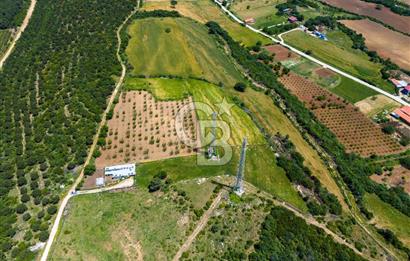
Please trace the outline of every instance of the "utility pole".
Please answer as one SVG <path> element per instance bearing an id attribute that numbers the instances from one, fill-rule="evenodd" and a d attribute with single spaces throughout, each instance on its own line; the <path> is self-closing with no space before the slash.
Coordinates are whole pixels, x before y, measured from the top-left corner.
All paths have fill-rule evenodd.
<path id="1" fill-rule="evenodd" d="M 216 134 L 216 117 L 217 115 L 215 111 L 212 115 L 212 121 L 211 136 L 212 136 L 210 144 L 208 150 L 208 155 L 209 159 L 213 159 L 217 158 L 217 154 L 215 146 Z"/>
<path id="2" fill-rule="evenodd" d="M 244 193 L 243 182 L 245 169 L 246 153 L 247 140 L 245 137 L 242 144 L 240 159 L 237 175 L 236 182 L 233 190 L 234 190 L 235 193 L 240 196 Z"/>

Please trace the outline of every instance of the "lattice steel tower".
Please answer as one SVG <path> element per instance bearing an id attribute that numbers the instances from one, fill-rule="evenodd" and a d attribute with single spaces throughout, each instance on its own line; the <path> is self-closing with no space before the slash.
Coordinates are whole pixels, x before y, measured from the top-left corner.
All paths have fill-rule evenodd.
<path id="1" fill-rule="evenodd" d="M 237 175 L 236 182 L 234 187 L 234 191 L 237 195 L 241 196 L 244 192 L 243 183 L 245 169 L 246 153 L 247 140 L 245 137 L 242 144 L 242 146 L 239 165 Z"/>

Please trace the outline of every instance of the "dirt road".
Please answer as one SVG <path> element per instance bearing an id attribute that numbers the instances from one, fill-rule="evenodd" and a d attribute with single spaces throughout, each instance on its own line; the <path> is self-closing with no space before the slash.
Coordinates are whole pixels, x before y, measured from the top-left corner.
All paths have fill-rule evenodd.
<path id="1" fill-rule="evenodd" d="M 21 25 L 18 29 L 12 41 L 12 42 L 5 53 L 3 57 L 1 57 L 0 64 L 0 70 L 2 69 L 4 64 L 7 59 L 11 54 L 17 42 L 28 25 L 34 11 L 37 1 L 38 0 L 31 0 L 31 3 L 29 7 L 26 15 Z"/>
<path id="2" fill-rule="evenodd" d="M 92 145 L 90 149 L 86 160 L 83 166 L 87 166 L 92 159 L 93 151 L 95 150 L 100 132 L 106 121 L 106 116 L 109 111 L 122 84 L 124 80 L 126 73 L 126 67 L 121 57 L 120 52 L 122 43 L 120 33 L 122 29 L 127 22 L 137 11 L 139 6 L 137 6 L 118 28 L 116 34 L 118 43 L 116 55 L 119 62 L 120 62 L 122 69 L 121 75 L 109 100 L 107 107 L 102 116 L 102 119 L 98 127 L 97 132 L 94 137 Z M 48 257 L 52 244 L 57 233 L 62 216 L 65 208 L 69 200 L 72 196 L 77 186 L 83 178 L 84 174 L 84 167 L 80 174 L 67 194 L 61 202 L 58 212 L 51 230 L 49 238 L 47 242 L 40 261 L 46 261 Z"/>
<path id="3" fill-rule="evenodd" d="M 181 257 L 184 252 L 187 251 L 196 237 L 202 230 L 206 225 L 211 215 L 215 209 L 219 204 L 221 199 L 224 192 L 225 191 L 221 191 L 214 200 L 211 205 L 208 209 L 202 216 L 200 220 L 192 233 L 180 248 L 172 260 L 174 261 L 178 261 Z"/>

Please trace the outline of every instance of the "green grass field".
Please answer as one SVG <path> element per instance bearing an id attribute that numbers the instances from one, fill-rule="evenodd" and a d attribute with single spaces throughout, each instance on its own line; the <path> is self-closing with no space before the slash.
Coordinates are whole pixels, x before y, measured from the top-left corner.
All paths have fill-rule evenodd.
<path id="1" fill-rule="evenodd" d="M 0 30 L 0 58 L 6 50 L 10 39 L 11 33 L 9 30 Z"/>
<path id="2" fill-rule="evenodd" d="M 206 27 L 187 18 L 149 18 L 134 21 L 128 28 L 128 32 L 131 37 L 126 53 L 133 68 L 132 73 L 138 75 L 156 76 L 161 75 L 173 75 L 185 77 L 193 77 L 204 78 L 216 84 L 221 83 L 232 86 L 237 82 L 242 80 L 242 76 L 235 68 L 230 61 L 231 58 L 226 55 L 215 39 L 209 35 Z"/>
<path id="3" fill-rule="evenodd" d="M 91 195 L 82 195 L 71 199 L 68 209 L 68 214 L 64 219 L 50 254 L 50 260 L 137 260 L 137 249 L 139 244 L 145 260 L 170 260 L 184 240 L 188 231 L 191 218 L 189 216 L 190 211 L 185 210 L 170 197 L 159 197 L 149 193 L 144 189 L 137 189 L 133 191 L 117 193 L 106 193 Z M 189 218 L 186 224 L 179 222 L 186 214 Z"/>
<path id="4" fill-rule="evenodd" d="M 358 83 L 350 79 L 343 76 L 340 76 L 340 82 L 337 86 L 333 88 L 329 88 L 330 91 L 343 98 L 344 98 L 352 103 L 355 103 L 364 99 L 371 96 L 379 94 L 377 92 Z"/>
<path id="5" fill-rule="evenodd" d="M 381 78 L 380 70 L 382 66 L 379 64 L 374 63 L 370 61 L 366 54 L 358 50 L 351 49 L 352 42 L 347 36 L 340 32 L 332 32 L 328 33 L 329 41 L 325 41 L 312 37 L 308 36 L 303 32 L 299 31 L 295 31 L 283 36 L 284 40 L 291 45 L 301 50 L 305 51 L 310 50 L 313 56 L 323 61 L 341 69 L 348 73 L 365 80 L 372 82 L 388 92 L 393 93 L 394 89 L 392 86 Z"/>
<path id="6" fill-rule="evenodd" d="M 171 9 L 168 0 L 164 0 L 160 1 L 144 2 L 144 10 L 151 10 L 162 9 L 169 10 L 175 10 L 179 12 L 184 16 L 189 17 L 199 22 L 204 24 L 209 21 L 214 21 L 220 24 L 231 36 L 235 40 L 242 43 L 246 46 L 253 46 L 256 42 L 260 41 L 264 44 L 268 44 L 272 41 L 240 25 L 232 20 L 217 7 L 216 4 L 211 1 L 207 1 L 203 0 L 199 1 L 185 0 L 180 0 L 174 9 Z"/>
<path id="7" fill-rule="evenodd" d="M 260 92 L 250 89 L 248 89 L 241 97 L 241 98 L 249 109 L 257 116 L 257 119 L 268 132 L 272 135 L 276 134 L 278 132 L 282 135 L 288 135 L 293 144 L 295 145 L 296 149 L 305 159 L 304 163 L 328 190 L 332 193 L 337 196 L 343 207 L 347 210 L 347 206 L 345 203 L 341 192 L 322 159 L 321 159 L 319 155 L 304 139 L 301 134 L 292 123 L 274 103 L 271 98 Z"/>
<path id="8" fill-rule="evenodd" d="M 394 232 L 399 239 L 408 247 L 410 247 L 410 218 L 397 210 L 388 204 L 384 202 L 375 195 L 373 194 L 366 194 L 364 198 L 364 202 L 367 209 L 374 214 L 374 221 L 377 227 L 385 228 L 389 229 Z"/>

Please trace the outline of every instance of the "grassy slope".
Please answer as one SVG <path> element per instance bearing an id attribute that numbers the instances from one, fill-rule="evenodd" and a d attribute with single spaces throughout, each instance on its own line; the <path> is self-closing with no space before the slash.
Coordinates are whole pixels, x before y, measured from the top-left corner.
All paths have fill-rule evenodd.
<path id="1" fill-rule="evenodd" d="M 159 19 L 157 18 L 150 18 L 135 21 L 128 29 L 128 32 L 131 36 L 126 52 L 130 62 L 134 67 L 132 72 L 135 74 L 154 75 L 176 75 L 184 77 L 192 76 L 204 78 L 212 82 L 217 83 L 221 82 L 226 85 L 233 85 L 242 79 L 241 75 L 230 62 L 230 60 L 224 52 L 210 35 L 205 27 L 189 19 L 183 18 L 174 19 L 170 18 Z M 165 29 L 171 29 L 168 34 Z"/>
<path id="2" fill-rule="evenodd" d="M 351 41 L 347 36 L 337 32 L 328 34 L 329 41 L 320 40 L 314 37 L 309 37 L 304 33 L 300 31 L 295 31 L 287 34 L 283 37 L 286 42 L 299 49 L 304 50 L 312 50 L 312 55 L 357 77 L 373 82 L 383 89 L 392 93 L 394 92 L 394 88 L 390 86 L 387 82 L 382 79 L 380 73 L 381 65 L 373 63 L 369 61 L 367 55 L 357 50 L 351 49 Z"/>
<path id="3" fill-rule="evenodd" d="M 171 10 L 176 10 L 185 16 L 189 17 L 202 23 L 205 23 L 209 21 L 215 21 L 219 23 L 224 29 L 228 31 L 231 36 L 236 40 L 242 43 L 247 46 L 253 46 L 257 41 L 261 41 L 264 44 L 272 43 L 269 39 L 247 29 L 235 22 L 231 20 L 224 14 L 220 10 L 212 1 L 200 0 L 202 1 L 180 0 L 177 5 L 175 9 L 170 8 L 169 0 L 159 0 L 161 1 L 150 2 L 144 3 L 144 9 L 149 10 L 160 9 Z"/>
<path id="4" fill-rule="evenodd" d="M 149 193 L 144 189 L 138 189 L 130 192 L 114 193 L 105 193 L 93 195 L 84 195 L 73 198 L 70 202 L 69 213 L 61 227 L 50 255 L 50 260 L 136 260 L 135 254 L 138 241 L 141 245 L 145 260 L 170 260 L 179 247 L 182 241 L 186 239 L 186 232 L 189 224 L 184 225 L 178 224 L 185 211 L 180 208 L 175 202 L 167 197 L 159 197 Z"/>
<path id="5" fill-rule="evenodd" d="M 410 247 L 410 218 L 406 216 L 378 198 L 375 194 L 366 194 L 364 200 L 365 204 L 369 211 L 373 213 L 375 222 L 378 227 L 387 228 L 394 232 L 399 239 L 408 247 Z"/>
<path id="6" fill-rule="evenodd" d="M 262 189 L 270 192 L 304 210 L 306 209 L 305 205 L 288 180 L 283 170 L 277 167 L 274 154 L 267 146 L 263 137 L 248 115 L 235 105 L 231 110 L 232 116 L 224 115 L 222 117 L 230 126 L 232 131 L 230 144 L 234 146 L 234 155 L 233 160 L 225 167 L 221 168 L 198 166 L 196 164 L 195 158 L 173 159 L 144 164 L 139 170 L 144 175 L 142 180 L 137 182 L 145 184 L 150 181 L 150 177 L 156 174 L 161 169 L 168 171 L 172 177 L 178 180 L 189 178 L 220 175 L 226 174 L 235 175 L 239 156 L 239 147 L 244 136 L 248 137 L 249 147 L 246 163 L 246 168 L 245 179 Z M 143 89 L 151 91 L 157 98 L 164 99 L 179 99 L 188 94 L 193 94 L 194 101 L 208 103 L 214 110 L 218 111 L 216 104 L 222 101 L 223 97 L 230 99 L 219 87 L 202 81 L 194 80 L 168 79 L 144 79 L 128 78 L 125 83 L 126 89 Z M 200 112 L 198 117 L 202 118 L 203 116 Z"/>
<path id="7" fill-rule="evenodd" d="M 329 191 L 337 196 L 343 207 L 347 208 L 342 195 L 335 181 L 331 176 L 326 166 L 316 151 L 305 141 L 300 133 L 292 123 L 273 102 L 269 97 L 260 92 L 250 89 L 248 89 L 245 94 L 240 97 L 245 101 L 247 107 L 256 115 L 264 128 L 272 134 L 279 132 L 282 135 L 289 135 L 290 139 L 295 145 L 298 152 L 302 154 L 305 159 L 305 164 Z"/>

